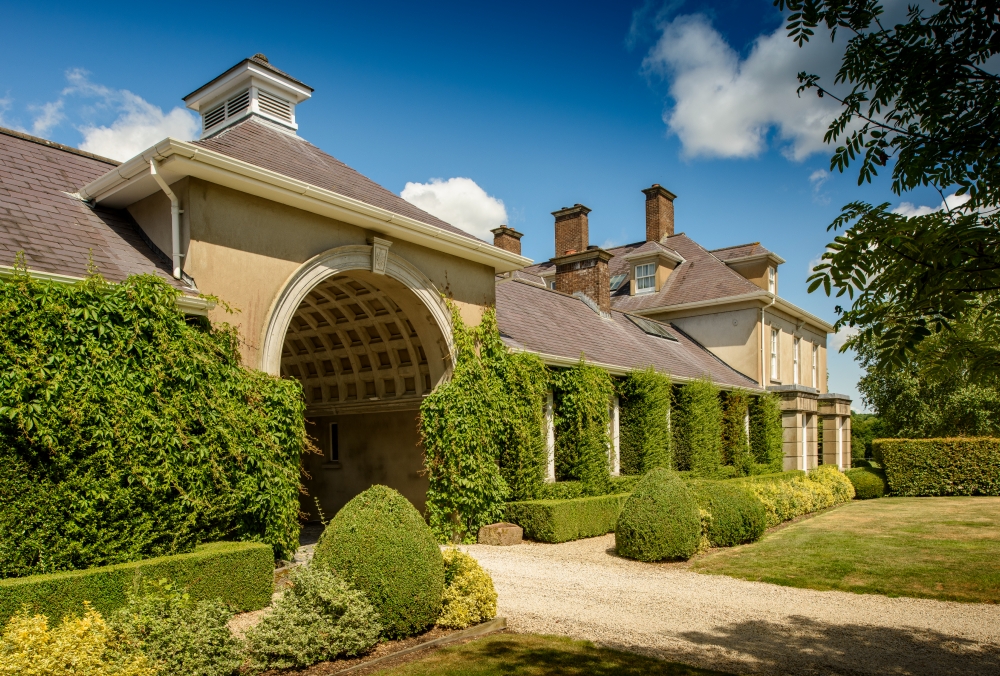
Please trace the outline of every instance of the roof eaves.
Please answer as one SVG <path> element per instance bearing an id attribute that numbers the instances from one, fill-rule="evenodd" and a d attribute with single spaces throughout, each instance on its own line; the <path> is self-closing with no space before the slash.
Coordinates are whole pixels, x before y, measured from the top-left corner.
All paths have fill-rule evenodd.
<path id="1" fill-rule="evenodd" d="M 150 160 L 162 161 L 162 169 L 166 174 L 193 175 L 212 182 L 374 230 L 392 236 L 494 267 L 497 272 L 506 272 L 526 267 L 532 263 L 531 259 L 501 249 L 478 239 L 454 233 L 361 201 L 190 143 L 168 138 L 81 188 L 78 194 L 85 200 L 103 201 L 134 179 L 148 176 Z"/>

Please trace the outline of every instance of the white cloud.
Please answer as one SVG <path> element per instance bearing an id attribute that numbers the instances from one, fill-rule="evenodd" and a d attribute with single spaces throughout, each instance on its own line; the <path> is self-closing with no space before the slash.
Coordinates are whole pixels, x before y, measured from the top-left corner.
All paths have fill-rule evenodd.
<path id="1" fill-rule="evenodd" d="M 32 133 L 37 136 L 43 136 L 52 128 L 59 124 L 65 117 L 62 111 L 64 103 L 61 99 L 56 101 L 47 103 L 40 106 L 33 106 L 29 109 L 38 113 L 32 123 Z"/>
<path id="2" fill-rule="evenodd" d="M 910 218 L 917 216 L 922 216 L 931 214 L 939 211 L 956 209 L 969 201 L 970 197 L 967 195 L 960 195 L 953 194 L 946 197 L 942 203 L 936 207 L 926 206 L 916 206 L 911 202 L 902 202 L 897 208 L 892 210 L 892 212 Z"/>
<path id="3" fill-rule="evenodd" d="M 829 337 L 831 351 L 837 352 L 841 349 L 848 339 L 855 336 L 859 333 L 859 329 L 857 327 L 845 326 Z"/>
<path id="4" fill-rule="evenodd" d="M 456 177 L 445 180 L 438 178 L 431 179 L 429 183 L 407 182 L 401 194 L 402 198 L 435 216 L 475 236 L 488 241 L 492 241 L 490 230 L 508 222 L 506 209 L 502 200 L 487 194 L 476 182 L 469 178 Z"/>
<path id="5" fill-rule="evenodd" d="M 830 172 L 820 169 L 811 173 L 808 180 L 813 184 L 814 190 L 818 190 L 830 177 Z"/>
<path id="6" fill-rule="evenodd" d="M 665 110 L 663 118 L 670 132 L 679 136 L 685 155 L 736 158 L 756 157 L 767 148 L 769 134 L 774 131 L 786 157 L 799 161 L 813 153 L 827 149 L 822 137 L 840 105 L 829 97 L 819 99 L 813 91 L 797 95 L 797 73 L 804 70 L 828 76 L 835 69 L 843 48 L 841 38 L 835 44 L 826 39 L 815 39 L 801 49 L 787 37 L 784 27 L 757 37 L 745 59 L 736 52 L 702 15 L 685 15 L 660 24 L 660 37 L 644 59 L 645 71 L 667 77 L 672 104 Z"/>
<path id="7" fill-rule="evenodd" d="M 63 92 L 63 96 L 78 95 L 97 99 L 98 108 L 114 112 L 117 116 L 109 125 L 85 124 L 78 127 L 84 138 L 80 148 L 89 152 L 120 160 L 129 159 L 167 137 L 188 140 L 194 138 L 198 130 L 198 119 L 184 108 L 176 107 L 168 113 L 128 90 L 116 90 L 91 82 L 86 71 L 75 69 L 67 72 L 67 78 L 71 84 Z"/>

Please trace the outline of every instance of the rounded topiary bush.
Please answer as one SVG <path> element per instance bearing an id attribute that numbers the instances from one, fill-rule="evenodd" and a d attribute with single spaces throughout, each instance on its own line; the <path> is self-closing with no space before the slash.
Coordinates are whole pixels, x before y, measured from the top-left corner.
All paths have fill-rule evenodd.
<path id="1" fill-rule="evenodd" d="M 692 481 L 690 487 L 702 512 L 704 533 L 712 546 L 727 547 L 756 541 L 762 536 L 767 527 L 767 514 L 761 500 L 748 488 L 738 483 L 726 481 Z"/>
<path id="2" fill-rule="evenodd" d="M 354 586 L 364 592 L 380 616 L 385 636 L 392 639 L 405 637 L 422 631 L 434 624 L 441 612 L 444 583 L 444 565 L 442 555 L 431 530 L 417 510 L 398 492 L 385 486 L 377 485 L 358 495 L 344 506 L 327 526 L 316 546 L 314 560 L 319 565 L 329 567 Z"/>
<path id="3" fill-rule="evenodd" d="M 848 470 L 844 473 L 854 486 L 856 499 L 870 499 L 882 497 L 889 491 L 884 471 L 880 469 L 869 467 L 856 467 Z"/>
<path id="4" fill-rule="evenodd" d="M 701 525 L 699 508 L 694 496 L 682 480 L 669 470 L 656 468 L 645 475 L 623 507 L 616 526 L 616 549 L 620 555 L 642 561 L 656 561 L 668 559 L 687 559 L 697 552 L 701 536 Z"/>
<path id="5" fill-rule="evenodd" d="M 828 488 L 833 495 L 835 504 L 840 504 L 848 502 L 855 497 L 855 490 L 850 480 L 834 465 L 823 465 L 809 472 L 808 478 Z"/>

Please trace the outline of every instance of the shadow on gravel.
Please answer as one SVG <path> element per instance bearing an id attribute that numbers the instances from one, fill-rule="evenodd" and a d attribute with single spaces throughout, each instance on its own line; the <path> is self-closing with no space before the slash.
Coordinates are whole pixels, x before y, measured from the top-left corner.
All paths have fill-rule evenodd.
<path id="1" fill-rule="evenodd" d="M 872 627 L 828 624 L 805 617 L 791 617 L 793 625 L 762 622 L 743 622 L 719 627 L 714 633 L 690 632 L 680 634 L 684 639 L 703 646 L 717 646 L 738 652 L 760 661 L 759 671 L 775 673 L 904 674 L 917 676 L 1000 675 L 1000 645 L 985 645 L 937 632 L 917 629 Z"/>

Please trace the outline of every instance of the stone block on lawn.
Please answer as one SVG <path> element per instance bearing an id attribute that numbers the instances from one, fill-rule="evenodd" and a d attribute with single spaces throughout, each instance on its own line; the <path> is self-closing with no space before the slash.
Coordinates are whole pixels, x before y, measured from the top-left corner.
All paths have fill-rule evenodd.
<path id="1" fill-rule="evenodd" d="M 522 528 L 516 524 L 508 523 L 496 523 L 481 527 L 478 533 L 478 543 L 488 545 L 503 546 L 516 545 L 522 543 L 523 532 Z"/>

